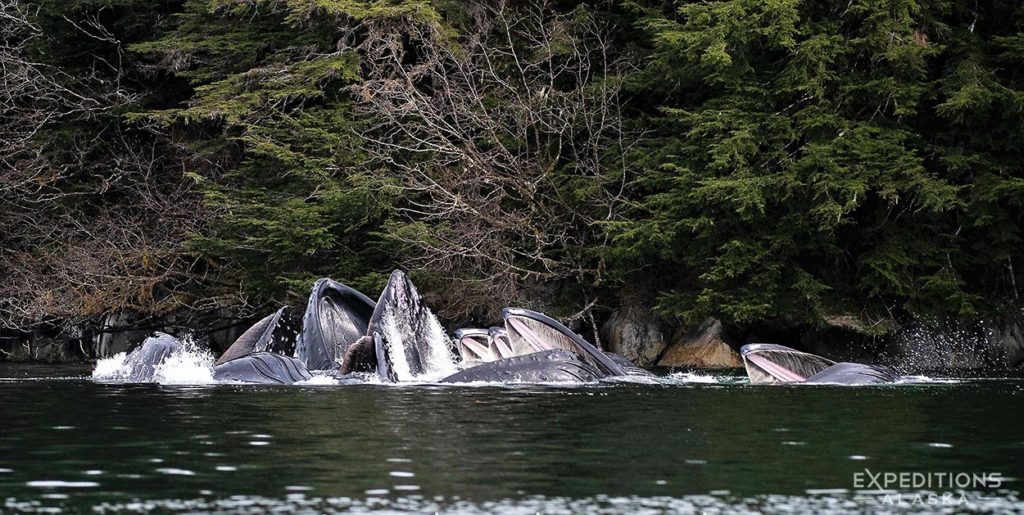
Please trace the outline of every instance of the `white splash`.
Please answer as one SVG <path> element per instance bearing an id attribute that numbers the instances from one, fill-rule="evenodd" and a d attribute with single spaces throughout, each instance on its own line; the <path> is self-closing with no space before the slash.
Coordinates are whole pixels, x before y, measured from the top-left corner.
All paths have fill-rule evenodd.
<path id="1" fill-rule="evenodd" d="M 178 350 L 166 358 L 163 362 L 156 366 L 156 382 L 167 385 L 180 385 L 211 384 L 216 382 L 213 377 L 213 366 L 215 359 L 209 350 L 201 348 L 192 338 L 186 336 L 181 339 L 181 345 Z"/>
<path id="2" fill-rule="evenodd" d="M 155 367 L 155 382 L 162 384 L 172 385 L 211 384 L 216 382 L 213 377 L 213 368 L 214 358 L 209 351 L 201 347 L 189 336 L 185 336 L 180 339 L 181 345 L 177 350 L 165 358 L 163 362 Z M 128 354 L 123 351 L 108 358 L 101 359 L 97 362 L 92 374 L 93 379 L 109 381 L 120 381 L 127 380 L 132 374 L 131 367 L 126 363 Z"/>
<path id="3" fill-rule="evenodd" d="M 30 487 L 41 488 L 87 488 L 98 487 L 99 483 L 91 481 L 74 481 L 52 480 L 37 480 L 35 481 L 29 481 L 25 484 Z"/>
<path id="4" fill-rule="evenodd" d="M 391 366 L 396 378 L 400 381 L 411 380 L 413 377 L 408 357 L 404 351 L 404 347 L 407 343 L 403 341 L 407 334 L 415 338 L 413 331 L 405 324 L 401 324 L 401 319 L 395 315 L 393 306 L 389 305 L 385 308 L 384 315 L 382 319 L 386 342 L 391 346 L 390 350 Z"/>
<path id="5" fill-rule="evenodd" d="M 990 344 L 994 339 L 993 329 L 985 324 L 951 321 L 926 320 L 918 320 L 908 328 L 899 332 L 889 344 L 882 357 L 893 369 L 902 374 L 913 374 L 930 371 L 964 369 L 983 369 L 991 364 L 1000 362 L 1004 357 L 999 346 Z"/>
<path id="6" fill-rule="evenodd" d="M 310 386 L 333 386 L 341 384 L 336 378 L 329 375 L 319 374 L 311 371 L 311 379 L 294 383 L 295 385 Z"/>
<path id="7" fill-rule="evenodd" d="M 195 472 L 186 469 L 174 468 L 157 468 L 156 472 L 167 475 L 171 475 L 194 476 Z"/>
<path id="8" fill-rule="evenodd" d="M 127 352 L 120 352 L 110 357 L 101 359 L 97 362 L 92 374 L 92 379 L 103 379 L 108 380 L 126 377 L 130 372 L 125 365 L 125 361 L 127 357 Z"/>
<path id="9" fill-rule="evenodd" d="M 694 372 L 677 372 L 669 374 L 668 378 L 677 383 L 691 383 L 714 384 L 723 382 L 718 377 L 711 375 Z"/>
<path id="10" fill-rule="evenodd" d="M 418 332 L 410 326 L 408 316 L 395 316 L 393 306 L 388 305 L 385 310 L 382 322 L 385 338 L 391 347 L 390 354 L 396 378 L 400 381 L 430 382 L 444 378 L 458 371 L 455 358 L 448 345 L 449 339 L 440 323 L 429 309 L 425 307 L 426 326 L 422 332 Z M 418 338 L 425 338 L 428 350 L 425 356 L 421 356 L 423 373 L 413 374 L 411 365 L 404 350 L 406 346 L 415 345 Z"/>
<path id="11" fill-rule="evenodd" d="M 429 344 L 429 358 L 425 365 L 427 369 L 424 375 L 436 379 L 444 378 L 459 371 L 457 360 L 450 347 L 450 338 L 439 321 L 428 308 L 425 308 L 427 317 L 427 336 Z"/>

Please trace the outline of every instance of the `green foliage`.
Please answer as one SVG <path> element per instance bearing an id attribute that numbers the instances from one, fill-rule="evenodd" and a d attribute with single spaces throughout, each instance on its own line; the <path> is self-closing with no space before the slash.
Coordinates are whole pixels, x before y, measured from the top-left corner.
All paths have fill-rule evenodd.
<path id="1" fill-rule="evenodd" d="M 190 175 L 202 185 L 208 207 L 217 214 L 205 232 L 193 236 L 193 248 L 234 272 L 249 292 L 264 298 L 303 298 L 313 280 L 326 275 L 355 284 L 380 281 L 374 270 L 389 268 L 386 249 L 374 231 L 382 224 L 392 200 L 386 186 L 364 170 L 359 127 L 351 113 L 351 102 L 343 88 L 359 79 L 359 63 L 355 52 L 338 50 L 339 27 L 315 14 L 340 13 L 341 3 L 321 2 L 317 11 L 304 11 L 310 3 L 189 1 L 165 34 L 153 41 L 132 46 L 133 51 L 150 56 L 176 75 L 187 78 L 195 89 L 185 105 L 135 114 L 134 118 L 160 121 L 190 149 Z"/>
<path id="2" fill-rule="evenodd" d="M 86 99 L 105 99 L 76 114 L 47 118 L 31 136 L 49 172 L 36 176 L 52 218 L 117 220 L 137 212 L 137 192 L 196 201 L 202 196 L 203 215 L 177 221 L 162 249 L 175 249 L 179 233 L 188 233 L 187 266 L 167 299 L 231 297 L 280 302 L 303 299 L 311 281 L 325 274 L 374 292 L 391 268 L 417 262 L 408 242 L 436 250 L 461 245 L 463 259 L 426 256 L 446 266 L 410 271 L 452 296 L 465 292 L 463 303 L 503 302 L 486 290 L 506 275 L 521 273 L 535 281 L 586 282 L 586 296 L 608 302 L 626 282 L 655 288 L 660 313 L 692 323 L 713 315 L 731 323 L 792 325 L 859 319 L 863 325 L 921 315 L 973 317 L 1020 303 L 1024 214 L 1024 11 L 1014 2 L 961 3 L 919 0 L 720 0 L 673 2 L 547 3 L 537 24 L 520 17 L 474 36 L 471 29 L 489 12 L 469 2 L 417 0 L 81 0 L 40 3 L 33 20 L 45 35 L 30 42 L 31 57 Z M 463 90 L 480 97 L 459 114 L 396 103 L 391 124 L 368 113 L 365 84 L 391 88 L 402 69 L 419 107 L 431 107 L 441 79 L 473 58 L 487 62 L 467 74 Z M 570 73 L 579 27 L 610 28 L 601 38 L 609 47 Z M 128 161 L 122 149 L 144 146 L 154 152 L 154 179 L 142 172 L 105 173 Z M 571 117 L 554 103 L 580 85 L 579 104 L 593 107 L 595 99 L 614 99 L 606 111 L 577 109 Z M 58 245 L 30 236 L 6 236 L 4 247 L 42 255 Z M 453 215 L 440 190 L 506 219 Z M 627 130 L 586 132 L 599 119 L 624 120 Z M 510 31 L 487 51 L 473 50 L 473 37 L 495 37 L 502 29 Z M 394 155 L 382 157 L 369 138 L 394 144 Z M 428 141 L 426 128 L 447 125 L 456 129 Z M 532 292 L 578 291 L 560 284 L 535 287 Z M 410 177 L 441 190 L 409 189 Z M 552 27 L 543 37 L 530 37 L 531 27 Z M 10 211 L 30 214 L 35 199 Z M 625 95 L 615 89 L 627 68 Z M 12 214 L 9 232 L 23 226 Z"/>
<path id="3" fill-rule="evenodd" d="M 818 323 L 850 313 L 867 321 L 909 315 L 974 315 L 1016 296 L 1009 264 L 1022 259 L 1019 242 L 1021 225 L 1019 180 L 1024 176 L 1016 142 L 1020 140 L 1019 26 L 1007 24 L 1013 13 L 1009 5 L 997 5 L 966 14 L 943 2 L 890 1 L 818 2 L 721 0 L 682 5 L 676 13 L 645 9 L 638 24 L 650 34 L 651 62 L 634 76 L 634 91 L 664 98 L 653 125 L 656 138 L 635 157 L 652 171 L 636 183 L 637 208 L 629 219 L 607 226 L 615 244 L 612 253 L 621 270 L 650 268 L 676 270 L 661 297 L 661 311 L 691 321 L 719 315 L 732 322 Z"/>

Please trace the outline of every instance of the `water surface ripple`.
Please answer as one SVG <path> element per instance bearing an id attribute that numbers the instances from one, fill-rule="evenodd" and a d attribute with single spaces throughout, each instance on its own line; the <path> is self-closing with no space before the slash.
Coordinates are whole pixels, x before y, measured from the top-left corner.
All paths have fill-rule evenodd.
<path id="1" fill-rule="evenodd" d="M 318 385 L 282 387 L 230 385 L 181 386 L 105 384 L 90 380 L 85 369 L 0 365 L 0 511 L 175 512 L 355 511 L 493 513 L 746 512 L 1024 512 L 1019 478 L 1024 476 L 1024 436 L 1019 427 L 1024 381 L 1019 377 L 935 381 L 873 387 L 801 386 L 750 386 L 737 376 L 674 375 L 660 385 L 612 384 L 565 387 Z M 1000 487 L 873 489 L 854 480 L 867 469 L 872 472 L 1000 474 Z"/>

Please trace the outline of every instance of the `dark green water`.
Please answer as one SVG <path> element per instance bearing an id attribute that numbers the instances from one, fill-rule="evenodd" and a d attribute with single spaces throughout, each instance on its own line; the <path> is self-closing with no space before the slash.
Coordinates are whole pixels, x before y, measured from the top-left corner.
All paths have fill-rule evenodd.
<path id="1" fill-rule="evenodd" d="M 906 511 L 1024 511 L 1018 495 L 1024 475 L 1023 381 L 1020 377 L 866 387 L 779 387 L 746 385 L 741 377 L 718 377 L 715 383 L 691 382 L 677 375 L 664 385 L 615 384 L 582 387 L 298 386 L 291 387 L 118 385 L 92 382 L 83 368 L 0 367 L 0 490 L 0 512 L 55 509 L 79 512 L 142 511 L 321 511 L 499 512 L 526 513 L 746 511 L 847 512 Z M 879 492 L 855 483 L 854 473 L 875 472 L 1000 474 L 1001 486 L 972 485 L 966 488 L 900 488 Z"/>

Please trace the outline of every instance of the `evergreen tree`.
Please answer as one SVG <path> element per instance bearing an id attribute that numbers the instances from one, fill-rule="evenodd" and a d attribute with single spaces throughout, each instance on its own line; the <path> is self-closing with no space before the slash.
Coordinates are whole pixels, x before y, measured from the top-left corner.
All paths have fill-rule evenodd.
<path id="1" fill-rule="evenodd" d="M 663 311 L 693 321 L 712 314 L 740 324 L 767 321 L 782 324 L 832 321 L 875 331 L 888 326 L 879 322 L 914 315 L 973 315 L 1016 293 L 1004 287 L 1015 279 L 1008 263 L 1021 258 L 1018 241 L 1021 164 L 1000 155 L 1006 144 L 1017 139 L 1021 124 L 1010 121 L 1020 109 L 1014 68 L 1000 69 L 1016 56 L 1009 49 L 1016 28 L 1006 23 L 1010 5 L 984 5 L 967 12 L 943 2 L 889 1 L 822 2 L 722 0 L 685 4 L 674 13 L 642 8 L 639 23 L 650 36 L 651 60 L 634 82 L 637 91 L 659 98 L 655 141 L 639 157 L 649 169 L 636 190 L 639 201 L 634 219 L 611 225 L 620 265 L 677 270 L 659 303 Z M 980 106 L 992 109 L 984 117 L 1008 118 L 985 129 L 969 123 Z"/>
<path id="2" fill-rule="evenodd" d="M 230 272 L 228 283 L 240 279 L 245 291 L 260 298 L 302 299 L 314 279 L 328 275 L 374 292 L 382 279 L 376 272 L 393 266 L 376 235 L 391 202 L 388 188 L 366 173 L 359 125 L 350 112 L 352 101 L 344 88 L 360 79 L 358 56 L 344 44 L 355 21 L 344 12 L 313 8 L 304 2 L 235 2 L 195 0 L 186 2 L 182 13 L 170 20 L 168 30 L 153 41 L 132 46 L 133 51 L 153 56 L 158 66 L 187 80 L 193 91 L 182 105 L 135 114 L 134 118 L 162 122 L 175 140 L 188 148 L 187 174 L 202 185 L 207 206 L 216 215 L 205 231 L 194 235 L 193 247 Z"/>
<path id="3" fill-rule="evenodd" d="M 137 0 L 15 1 L 4 3 L 0 58 L 10 79 L 0 87 L 0 155 L 1 323 L 14 327 L 128 311 L 151 314 L 302 301 L 315 277 L 331 276 L 373 293 L 391 268 L 402 265 L 440 295 L 435 304 L 453 316 L 492 319 L 496 308 L 516 301 L 573 314 L 582 305 L 611 307 L 621 288 L 635 283 L 657 293 L 660 313 L 692 323 L 712 315 L 732 324 L 838 324 L 878 334 L 912 317 L 982 317 L 1020 307 L 1024 194 L 1021 111 L 1024 107 L 1024 10 L 1014 2 L 723 0 L 675 3 L 628 1 L 524 3 L 409 0 L 179 0 L 149 3 Z"/>

